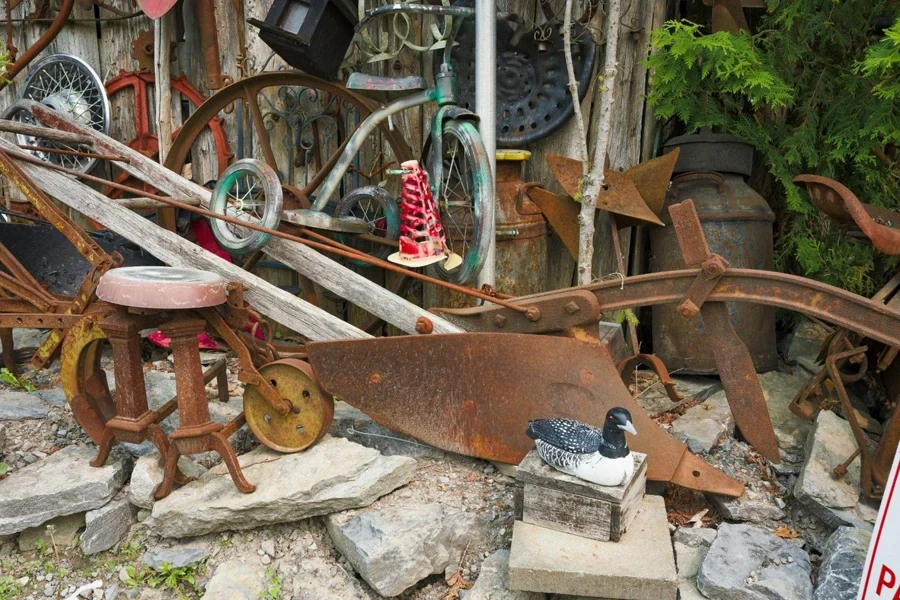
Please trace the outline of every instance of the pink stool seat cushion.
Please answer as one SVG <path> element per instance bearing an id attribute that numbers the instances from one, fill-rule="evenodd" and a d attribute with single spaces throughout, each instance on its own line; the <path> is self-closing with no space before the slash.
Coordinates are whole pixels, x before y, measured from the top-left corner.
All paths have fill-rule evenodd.
<path id="1" fill-rule="evenodd" d="M 135 308 L 166 309 L 170 310 L 199 308 L 220 305 L 226 301 L 226 281 L 218 275 L 195 269 L 167 267 L 124 267 L 111 270 L 102 276 L 97 291 L 98 298 L 113 304 Z"/>

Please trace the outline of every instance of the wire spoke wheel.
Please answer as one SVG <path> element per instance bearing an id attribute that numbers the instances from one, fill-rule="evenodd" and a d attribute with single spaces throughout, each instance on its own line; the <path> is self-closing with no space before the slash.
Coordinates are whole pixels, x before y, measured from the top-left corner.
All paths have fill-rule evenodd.
<path id="1" fill-rule="evenodd" d="M 370 227 L 370 233 L 375 236 L 397 241 L 399 237 L 399 207 L 394 197 L 381 187 L 375 186 L 364 186 L 349 193 L 338 203 L 333 213 L 334 217 L 350 216 L 364 220 Z M 341 242 L 369 255 L 384 260 L 394 249 L 390 246 L 366 240 L 362 240 L 353 235 L 342 235 L 338 237 Z M 351 264 L 363 266 L 368 264 L 362 261 L 350 259 Z"/>
<path id="2" fill-rule="evenodd" d="M 449 271 L 439 263 L 434 267 L 441 278 L 455 283 L 464 284 L 472 281 L 482 266 L 487 252 L 494 206 L 491 190 L 491 171 L 482 140 L 474 124 L 467 121 L 450 120 L 444 124 L 441 144 L 442 174 L 441 181 L 432 183 L 448 245 L 451 250 L 462 257 L 462 265 Z"/>
<path id="3" fill-rule="evenodd" d="M 80 58 L 65 54 L 55 54 L 40 60 L 31 68 L 21 88 L 20 99 L 36 101 L 62 114 L 83 126 L 107 134 L 109 129 L 110 113 L 109 101 L 103 84 L 94 70 Z M 31 154 L 45 161 L 83 172 L 89 171 L 96 163 L 97 159 L 32 150 L 28 150 Z M 17 142 L 22 145 L 69 150 L 80 150 L 79 146 L 71 145 L 29 135 L 17 134 Z M 5 112 L 5 118 L 36 125 L 41 125 L 26 108 L 14 104 Z"/>

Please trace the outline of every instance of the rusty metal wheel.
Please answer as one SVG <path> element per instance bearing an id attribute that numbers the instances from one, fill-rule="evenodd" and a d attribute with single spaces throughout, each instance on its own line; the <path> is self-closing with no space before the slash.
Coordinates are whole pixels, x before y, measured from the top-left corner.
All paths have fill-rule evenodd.
<path id="1" fill-rule="evenodd" d="M 151 114 L 153 95 L 151 88 L 155 87 L 155 75 L 147 71 L 122 71 L 104 84 L 110 99 L 117 94 L 131 92 L 133 96 L 134 120 L 134 138 L 128 143 L 129 147 L 156 161 L 159 151 L 159 143 Z M 221 117 L 215 115 L 200 128 L 199 136 L 215 150 L 217 175 L 224 171 L 231 162 L 232 155 Z M 207 100 L 202 93 L 189 82 L 185 75 L 171 78 L 171 89 L 181 95 L 182 104 L 189 103 L 195 110 Z M 116 182 L 152 191 L 152 187 L 137 180 L 124 172 L 120 172 L 115 178 Z M 118 198 L 124 192 L 113 188 L 105 188 L 103 194 L 112 198 Z M 172 135 L 175 140 L 182 129 L 178 129 Z"/>
<path id="2" fill-rule="evenodd" d="M 320 387 L 309 364 L 296 359 L 284 359 L 267 364 L 258 371 L 293 407 L 293 411 L 282 417 L 266 401 L 254 386 L 249 386 L 245 389 L 243 400 L 247 424 L 262 444 L 278 452 L 291 453 L 303 450 L 317 442 L 328 430 L 333 418 L 334 404 L 333 398 Z"/>
<path id="3" fill-rule="evenodd" d="M 203 184 L 209 179 L 208 174 L 209 149 L 200 137 L 203 128 L 214 118 L 221 117 L 233 124 L 236 135 L 235 159 L 254 158 L 264 161 L 277 172 L 284 188 L 285 210 L 309 206 L 309 200 L 333 167 L 345 142 L 373 107 L 371 102 L 339 85 L 295 71 L 264 72 L 236 82 L 215 93 L 186 121 L 171 147 L 164 165 L 179 173 L 190 162 L 195 182 Z M 398 132 L 383 125 L 360 154 L 344 179 L 340 197 L 362 185 L 376 184 L 386 178 L 386 169 L 412 157 L 410 147 Z"/>
<path id="4" fill-rule="evenodd" d="M 61 384 L 73 413 L 75 419 L 93 441 L 99 444 L 107 421 L 115 415 L 116 409 L 101 362 L 103 350 L 107 343 L 106 337 L 98 324 L 109 312 L 98 312 L 86 316 L 67 332 L 62 346 L 60 362 L 60 374 Z"/>

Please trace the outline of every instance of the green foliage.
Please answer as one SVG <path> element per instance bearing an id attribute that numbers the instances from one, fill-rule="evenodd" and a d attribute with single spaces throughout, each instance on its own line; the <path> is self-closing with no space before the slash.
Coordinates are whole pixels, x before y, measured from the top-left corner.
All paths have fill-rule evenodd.
<path id="1" fill-rule="evenodd" d="M 636 314 L 632 310 L 628 309 L 624 309 L 617 311 L 614 315 L 614 323 L 621 324 L 627 321 L 630 325 L 635 326 L 639 325 L 639 320 Z"/>
<path id="2" fill-rule="evenodd" d="M 261 597 L 262 600 L 281 600 L 282 595 L 281 592 L 282 578 L 279 576 L 274 568 L 271 567 L 266 570 L 266 575 L 268 582 L 267 586 Z"/>
<path id="3" fill-rule="evenodd" d="M 176 568 L 169 563 L 163 563 L 158 570 L 149 567 L 145 567 L 139 571 L 133 566 L 124 567 L 129 577 L 125 583 L 131 587 L 136 587 L 144 583 L 151 588 L 162 588 L 182 593 L 187 592 L 199 593 L 200 589 L 196 582 L 196 576 L 198 567 L 194 565 Z"/>
<path id="4" fill-rule="evenodd" d="M 0 600 L 12 600 L 20 597 L 21 587 L 11 576 L 0 576 Z"/>
<path id="5" fill-rule="evenodd" d="M 699 24 L 671 22 L 651 35 L 656 52 L 647 60 L 653 76 L 649 102 L 661 119 L 678 118 L 690 132 L 706 127 L 748 138 L 777 184 L 769 199 L 778 214 L 776 265 L 869 296 L 883 284 L 897 261 L 879 255 L 870 245 L 850 236 L 816 211 L 802 190 L 791 182 L 800 173 L 814 173 L 840 180 L 864 202 L 900 210 L 900 24 L 900 20 L 882 36 L 874 35 L 869 21 L 886 7 L 886 0 L 768 0 L 768 13 L 760 19 L 757 35 L 719 33 L 703 36 Z"/>
<path id="6" fill-rule="evenodd" d="M 8 466 L 7 463 L 0 461 L 0 477 L 5 476 L 8 470 Z"/>
<path id="7" fill-rule="evenodd" d="M 36 391 L 36 388 L 28 378 L 24 376 L 19 379 L 6 368 L 0 368 L 0 381 L 14 388 L 30 392 Z"/>

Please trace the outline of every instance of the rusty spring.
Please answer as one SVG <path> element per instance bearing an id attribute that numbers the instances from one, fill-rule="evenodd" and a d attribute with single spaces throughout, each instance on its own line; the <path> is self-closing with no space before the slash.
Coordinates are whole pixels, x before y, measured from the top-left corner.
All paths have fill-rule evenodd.
<path id="1" fill-rule="evenodd" d="M 209 218 L 221 220 L 225 222 L 301 244 L 319 251 L 335 254 L 344 257 L 362 261 L 374 266 L 471 296 L 526 315 L 529 320 L 538 320 L 539 314 L 535 308 L 517 305 L 476 289 L 440 280 L 371 256 L 304 227 L 299 227 L 303 233 L 316 241 L 303 238 L 223 215 L 217 214 L 202 208 L 189 205 L 170 198 L 151 193 L 128 186 L 40 160 L 29 156 L 9 154 L 12 158 L 61 172 L 144 197 Z"/>

